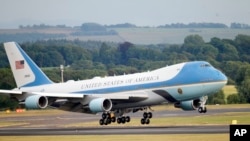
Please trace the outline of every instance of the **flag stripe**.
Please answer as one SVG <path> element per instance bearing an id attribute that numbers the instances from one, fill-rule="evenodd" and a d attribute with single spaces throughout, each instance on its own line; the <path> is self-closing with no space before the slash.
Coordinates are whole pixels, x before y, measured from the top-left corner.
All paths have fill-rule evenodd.
<path id="1" fill-rule="evenodd" d="M 24 60 L 18 60 L 20 61 L 15 61 L 16 70 L 17 69 L 24 69 Z"/>

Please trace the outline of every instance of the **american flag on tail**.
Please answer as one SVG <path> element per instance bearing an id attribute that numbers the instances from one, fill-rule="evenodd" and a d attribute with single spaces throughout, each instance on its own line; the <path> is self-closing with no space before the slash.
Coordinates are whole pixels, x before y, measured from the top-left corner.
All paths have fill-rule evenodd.
<path id="1" fill-rule="evenodd" d="M 24 69 L 24 64 L 25 64 L 24 60 L 18 60 L 20 61 L 15 61 L 16 70 L 17 69 Z"/>

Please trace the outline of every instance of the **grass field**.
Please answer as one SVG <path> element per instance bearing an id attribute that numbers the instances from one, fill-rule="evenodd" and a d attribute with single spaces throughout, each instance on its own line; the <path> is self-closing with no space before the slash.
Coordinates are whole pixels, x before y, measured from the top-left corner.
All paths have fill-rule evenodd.
<path id="1" fill-rule="evenodd" d="M 225 100 L 227 103 L 227 97 L 230 95 L 234 94 L 238 94 L 237 90 L 235 86 L 236 85 L 228 85 L 224 86 L 222 90 L 223 90 L 225 96 Z"/>
<path id="2" fill-rule="evenodd" d="M 223 90 L 226 97 L 229 95 L 233 94 L 237 94 L 238 93 L 237 90 L 234 85 L 228 85 L 224 86 L 225 87 L 221 90 Z"/>
<path id="3" fill-rule="evenodd" d="M 88 36 L 74 36 L 70 34 L 77 31 L 73 28 L 59 28 L 37 29 L 0 29 L 0 34 L 33 33 L 56 34 L 62 34 L 66 36 L 62 38 L 72 40 L 77 39 L 85 41 L 92 40 L 99 41 L 118 42 L 122 42 L 126 41 L 130 42 L 134 44 L 158 44 L 162 43 L 171 44 L 182 44 L 186 36 L 196 34 L 200 35 L 204 40 L 205 42 L 209 42 L 211 38 L 216 37 L 223 39 L 233 39 L 239 34 L 250 35 L 250 29 L 241 29 L 219 28 L 197 28 L 193 29 L 187 28 L 156 28 L 152 27 L 148 28 L 110 28 L 110 30 L 115 30 L 119 35 L 100 35 L 92 36 L 94 35 Z"/>
<path id="4" fill-rule="evenodd" d="M 193 29 L 187 28 L 114 28 L 114 30 L 118 32 L 120 37 L 121 37 L 125 40 L 136 44 L 157 44 L 161 43 L 176 44 L 181 44 L 183 43 L 186 36 L 194 34 L 197 34 L 203 37 L 204 41 L 206 42 L 210 41 L 211 38 L 216 37 L 224 39 L 233 39 L 239 34 L 241 34 L 250 35 L 250 29 L 247 30 L 243 29 L 236 29 L 218 28 L 220 29 L 212 28 L 197 28 Z"/>
<path id="5" fill-rule="evenodd" d="M 166 135 L 121 135 L 98 135 L 74 136 L 0 136 L 0 140 L 3 141 L 153 141 L 151 140 L 160 141 L 212 141 L 229 141 L 229 135 L 227 134 L 181 134 L 173 135 L 170 134 Z"/>

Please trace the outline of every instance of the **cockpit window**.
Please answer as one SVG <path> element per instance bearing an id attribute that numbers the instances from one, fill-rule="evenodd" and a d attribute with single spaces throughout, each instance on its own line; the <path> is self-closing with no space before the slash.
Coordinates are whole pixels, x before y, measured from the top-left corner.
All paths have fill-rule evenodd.
<path id="1" fill-rule="evenodd" d="M 208 64 L 202 64 L 201 67 L 210 67 L 212 65 Z"/>

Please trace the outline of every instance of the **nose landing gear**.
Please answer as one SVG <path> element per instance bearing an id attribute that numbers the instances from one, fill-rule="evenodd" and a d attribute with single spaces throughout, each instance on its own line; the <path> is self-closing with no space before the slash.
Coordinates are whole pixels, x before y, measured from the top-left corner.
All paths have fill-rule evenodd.
<path id="1" fill-rule="evenodd" d="M 207 111 L 207 109 L 205 105 L 208 98 L 207 96 L 204 96 L 200 98 L 200 107 L 198 108 L 198 112 L 201 113 L 206 113 Z"/>

